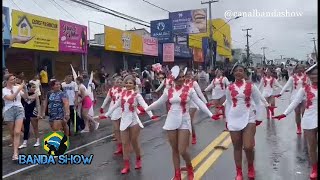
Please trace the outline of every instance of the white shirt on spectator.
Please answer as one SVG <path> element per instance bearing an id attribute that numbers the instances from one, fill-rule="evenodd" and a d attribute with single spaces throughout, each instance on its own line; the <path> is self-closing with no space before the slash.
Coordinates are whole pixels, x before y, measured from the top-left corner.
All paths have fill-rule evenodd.
<path id="1" fill-rule="evenodd" d="M 11 90 L 6 87 L 5 86 L 2 90 L 2 98 L 4 101 L 4 103 L 3 112 L 7 111 L 9 109 L 14 106 L 18 107 L 22 107 L 23 109 L 23 106 L 21 102 L 21 95 L 25 94 L 21 91 L 18 94 L 15 99 L 16 100 L 11 101 L 7 100 L 3 97 L 8 96 L 9 96 L 13 94 L 18 91 L 19 86 L 13 86 L 12 90 Z"/>
<path id="2" fill-rule="evenodd" d="M 61 85 L 63 89 L 66 93 L 68 97 L 70 107 L 71 106 L 73 106 L 75 101 L 75 95 L 76 93 L 74 92 L 78 91 L 77 89 L 77 85 L 73 80 L 72 82 L 68 84 L 65 82 L 64 81 Z"/>

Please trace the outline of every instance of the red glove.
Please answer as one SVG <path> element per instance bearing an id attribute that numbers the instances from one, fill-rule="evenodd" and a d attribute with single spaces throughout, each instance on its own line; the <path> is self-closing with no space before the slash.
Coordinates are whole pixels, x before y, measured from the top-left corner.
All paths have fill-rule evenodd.
<path id="1" fill-rule="evenodd" d="M 277 98 L 281 97 L 281 94 L 277 94 L 279 95 L 274 95 L 275 98 Z"/>
<path id="2" fill-rule="evenodd" d="M 209 109 L 212 105 L 211 103 L 206 103 L 206 105 Z"/>
<path id="3" fill-rule="evenodd" d="M 219 120 L 221 118 L 219 116 L 223 114 L 216 114 L 212 116 L 211 119 L 215 121 Z"/>
<path id="4" fill-rule="evenodd" d="M 108 119 L 109 117 L 104 115 L 100 115 L 99 118 L 100 119 Z"/>
<path id="5" fill-rule="evenodd" d="M 286 117 L 286 115 L 282 114 L 281 115 L 272 117 L 274 119 L 280 120 Z"/>
<path id="6" fill-rule="evenodd" d="M 224 108 L 224 106 L 217 106 L 216 108 L 220 110 L 223 110 Z"/>
<path id="7" fill-rule="evenodd" d="M 137 106 L 137 109 L 141 112 L 139 113 L 144 114 L 146 112 L 144 108 L 141 106 Z"/>
<path id="8" fill-rule="evenodd" d="M 103 108 L 100 108 L 100 113 L 103 114 L 104 112 Z"/>
<path id="9" fill-rule="evenodd" d="M 157 119 L 160 117 L 155 115 L 151 117 L 151 120 L 155 121 L 159 120 Z"/>
<path id="10" fill-rule="evenodd" d="M 256 121 L 256 126 L 258 126 L 263 122 L 261 121 L 256 120 L 255 123 Z"/>

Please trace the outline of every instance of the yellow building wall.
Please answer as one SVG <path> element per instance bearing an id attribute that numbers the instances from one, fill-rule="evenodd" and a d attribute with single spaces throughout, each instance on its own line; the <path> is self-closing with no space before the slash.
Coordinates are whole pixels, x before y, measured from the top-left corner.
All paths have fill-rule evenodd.
<path id="1" fill-rule="evenodd" d="M 230 25 L 225 23 L 227 22 L 222 19 L 218 18 L 220 19 L 214 19 L 212 20 L 213 30 L 213 39 L 218 42 L 217 43 L 217 52 L 219 55 L 229 59 L 232 60 L 231 45 L 231 40 L 232 42 L 231 35 Z M 192 47 L 198 48 L 202 48 L 202 37 L 209 37 L 210 33 L 209 25 L 209 21 L 208 20 L 207 33 L 203 33 L 191 35 L 189 35 L 189 46 Z"/>

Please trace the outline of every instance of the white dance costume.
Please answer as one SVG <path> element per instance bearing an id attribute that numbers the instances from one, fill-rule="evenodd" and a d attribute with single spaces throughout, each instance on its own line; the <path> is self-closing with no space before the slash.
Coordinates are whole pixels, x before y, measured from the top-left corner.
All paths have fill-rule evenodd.
<path id="1" fill-rule="evenodd" d="M 191 125 L 191 121 L 190 117 L 189 112 L 191 101 L 192 101 L 204 112 L 210 117 L 212 117 L 212 114 L 205 104 L 198 96 L 195 90 L 185 85 L 178 89 L 175 86 L 165 90 L 161 97 L 156 101 L 149 106 L 146 110 L 151 110 L 155 109 L 168 101 L 169 103 L 169 109 L 165 124 L 162 129 L 168 130 L 187 129 L 192 133 Z"/>

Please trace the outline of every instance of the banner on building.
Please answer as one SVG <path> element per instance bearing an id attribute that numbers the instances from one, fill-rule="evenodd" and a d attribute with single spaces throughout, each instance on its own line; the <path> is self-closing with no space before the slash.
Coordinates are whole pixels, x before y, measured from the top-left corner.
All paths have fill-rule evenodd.
<path id="1" fill-rule="evenodd" d="M 175 44 L 174 47 L 174 53 L 175 57 L 190 58 L 192 57 L 192 54 L 190 48 L 186 45 Z"/>
<path id="2" fill-rule="evenodd" d="M 163 45 L 163 62 L 174 62 L 174 43 L 166 43 L 164 44 Z"/>
<path id="3" fill-rule="evenodd" d="M 18 48 L 34 49 L 38 50 L 53 51 L 58 51 L 59 47 L 59 21 L 52 19 L 39 16 L 15 10 L 12 10 L 12 46 Z"/>
<path id="4" fill-rule="evenodd" d="M 154 56 L 158 56 L 158 40 L 156 38 L 144 36 L 143 39 L 143 54 L 146 55 Z"/>
<path id="5" fill-rule="evenodd" d="M 206 33 L 207 31 L 207 10 L 205 9 L 198 9 L 194 10 L 191 10 L 176 12 L 169 13 L 169 17 L 172 21 L 172 25 L 173 31 L 176 34 L 191 34 Z"/>
<path id="6" fill-rule="evenodd" d="M 157 38 L 160 44 L 161 43 L 166 43 L 173 42 L 172 25 L 172 21 L 169 19 L 163 19 L 165 20 L 161 20 L 151 21 L 151 36 Z"/>
<path id="7" fill-rule="evenodd" d="M 9 45 L 10 43 L 11 38 L 10 27 L 10 17 L 9 8 L 7 7 L 2 7 L 2 22 L 3 20 L 2 27 L 3 41 L 3 45 Z"/>
<path id="8" fill-rule="evenodd" d="M 143 54 L 143 43 L 142 36 L 140 36 L 132 32 L 123 31 L 119 29 L 114 28 L 105 26 L 105 49 L 107 50 L 114 51 L 131 53 L 136 54 Z"/>
<path id="9" fill-rule="evenodd" d="M 87 27 L 82 25 L 77 24 L 61 20 L 60 21 L 60 26 L 59 45 L 59 51 L 66 52 L 86 53 L 87 53 Z"/>
<path id="10" fill-rule="evenodd" d="M 204 62 L 203 53 L 202 49 L 200 48 L 193 48 L 193 58 L 195 62 Z"/>

